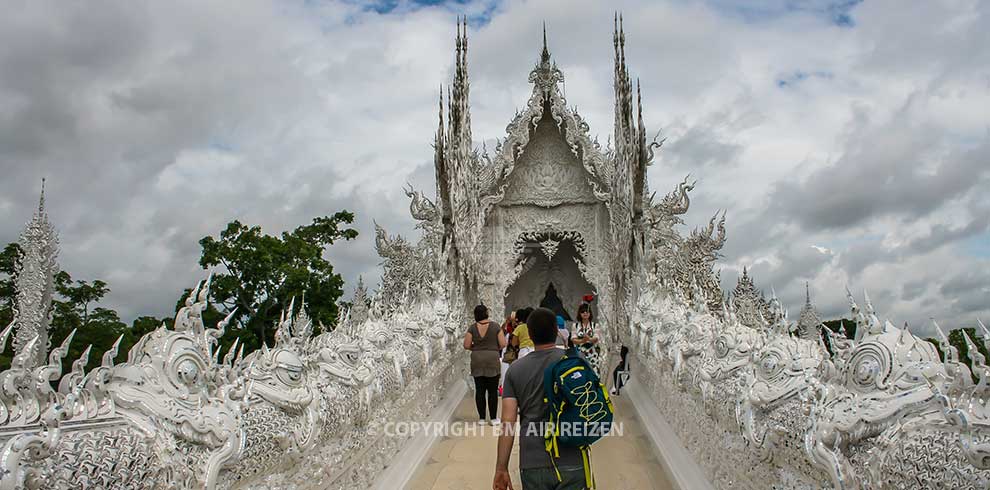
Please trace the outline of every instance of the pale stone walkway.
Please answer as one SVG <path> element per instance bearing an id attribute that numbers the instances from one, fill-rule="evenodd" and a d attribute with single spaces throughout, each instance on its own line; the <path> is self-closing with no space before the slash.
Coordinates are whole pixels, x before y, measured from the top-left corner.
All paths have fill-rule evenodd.
<path id="1" fill-rule="evenodd" d="M 616 422 L 623 423 L 623 435 L 619 437 L 607 437 L 594 444 L 592 457 L 597 486 L 601 490 L 667 490 L 672 488 L 630 403 L 623 397 L 615 397 Z M 446 437 L 436 444 L 425 464 L 413 478 L 406 490 L 491 490 L 496 450 L 496 439 L 491 426 L 485 425 L 477 436 Z M 477 416 L 472 393 L 461 402 L 454 415 L 454 421 L 476 421 Z M 510 463 L 513 485 L 516 490 L 521 490 L 518 471 L 518 440 L 514 446 Z"/>

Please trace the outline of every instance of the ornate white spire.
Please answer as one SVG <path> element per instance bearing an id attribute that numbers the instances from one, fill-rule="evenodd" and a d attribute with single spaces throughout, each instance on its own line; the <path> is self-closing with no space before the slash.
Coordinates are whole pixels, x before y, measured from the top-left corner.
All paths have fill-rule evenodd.
<path id="1" fill-rule="evenodd" d="M 456 156 L 465 157 L 472 151 L 472 138 L 470 122 L 470 114 L 469 97 L 470 87 L 468 75 L 467 57 L 468 45 L 466 16 L 463 21 L 459 20 L 457 26 L 457 34 L 455 40 L 455 75 L 451 92 L 448 97 L 448 112 L 449 133 L 447 144 L 454 147 L 453 151 L 463 153 Z"/>
<path id="2" fill-rule="evenodd" d="M 797 326 L 797 336 L 809 340 L 816 340 L 820 338 L 819 327 L 822 323 L 821 319 L 818 313 L 815 309 L 810 298 L 810 286 L 806 281 L 806 302 L 801 311 Z"/>
<path id="3" fill-rule="evenodd" d="M 737 284 L 733 292 L 732 297 L 733 304 L 737 312 L 737 317 L 742 324 L 758 330 L 767 328 L 767 319 L 760 316 L 769 310 L 769 305 L 757 289 L 751 277 L 748 273 L 748 269 L 744 265 L 742 274 L 738 279 Z"/>
<path id="4" fill-rule="evenodd" d="M 552 91 L 557 89 L 557 84 L 564 81 L 563 73 L 557 67 L 555 63 L 551 59 L 551 55 L 548 49 L 546 33 L 546 25 L 544 22 L 543 35 L 543 45 L 539 62 L 529 75 L 529 82 L 535 84 L 538 89 L 546 96 Z"/>
<path id="5" fill-rule="evenodd" d="M 366 288 L 363 282 L 363 278 L 359 276 L 355 290 L 351 308 L 350 319 L 355 326 L 363 323 L 368 317 L 367 294 Z"/>
<path id="6" fill-rule="evenodd" d="M 439 108 L 438 115 L 438 127 L 434 142 L 434 147 L 435 153 L 434 158 L 436 182 L 436 197 L 437 203 L 441 208 L 441 217 L 449 223 L 452 213 L 449 207 L 450 197 L 450 176 L 445 154 L 446 150 L 446 140 L 443 109 L 443 88 L 441 84 L 439 92 L 438 103 Z"/>
<path id="7" fill-rule="evenodd" d="M 24 358 L 30 367 L 44 364 L 49 346 L 48 332 L 50 327 L 54 286 L 54 277 L 58 270 L 56 259 L 58 252 L 58 239 L 55 229 L 49 221 L 45 207 L 44 184 L 43 178 L 38 210 L 22 232 L 20 239 L 22 255 L 16 266 L 16 285 L 15 320 L 16 331 L 13 343 L 16 355 L 24 354 Z M 30 342 L 37 337 L 37 342 Z"/>

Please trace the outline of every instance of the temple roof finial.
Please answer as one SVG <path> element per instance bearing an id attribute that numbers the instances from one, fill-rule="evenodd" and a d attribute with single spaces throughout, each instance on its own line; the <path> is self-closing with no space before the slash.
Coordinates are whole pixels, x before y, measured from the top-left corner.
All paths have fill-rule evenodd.
<path id="1" fill-rule="evenodd" d="M 551 89 L 556 90 L 557 83 L 562 83 L 564 78 L 562 73 L 551 60 L 551 56 L 548 47 L 546 32 L 546 24 L 544 20 L 543 31 L 543 46 L 539 62 L 530 74 L 529 81 L 536 84 L 539 89 L 546 93 Z"/>
<path id="2" fill-rule="evenodd" d="M 550 54 L 548 48 L 546 29 L 546 23 L 544 20 L 543 25 L 543 47 L 541 55 L 541 63 L 549 63 L 550 58 Z"/>
<path id="3" fill-rule="evenodd" d="M 613 25 L 613 43 L 615 54 L 615 63 L 618 67 L 619 59 L 619 38 L 618 15 L 617 10 L 614 14 Z"/>
<path id="4" fill-rule="evenodd" d="M 443 89 L 442 82 L 439 86 L 438 106 L 439 108 L 439 124 L 442 132 L 443 126 Z"/>
<path id="5" fill-rule="evenodd" d="M 44 213 L 45 197 L 45 188 L 46 180 L 43 176 L 41 184 L 41 191 L 39 201 L 39 207 L 38 209 L 39 215 Z"/>
<path id="6" fill-rule="evenodd" d="M 623 27 L 623 21 L 622 14 L 619 14 L 619 48 L 622 67 L 626 66 L 624 49 L 625 39 Z"/>

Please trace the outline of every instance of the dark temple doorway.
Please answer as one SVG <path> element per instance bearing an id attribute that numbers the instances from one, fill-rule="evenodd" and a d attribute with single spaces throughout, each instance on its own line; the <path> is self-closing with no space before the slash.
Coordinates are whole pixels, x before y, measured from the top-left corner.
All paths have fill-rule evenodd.
<path id="1" fill-rule="evenodd" d="M 577 264 L 578 254 L 571 240 L 565 240 L 558 243 L 555 249 L 548 254 L 546 248 L 537 243 L 530 244 L 524 248 L 520 260 L 524 261 L 522 274 L 506 289 L 505 314 L 526 307 L 538 307 L 546 296 L 548 288 L 552 283 L 561 308 L 568 313 L 569 318 L 574 319 L 583 296 L 595 293 L 595 288 L 582 275 Z M 597 315 L 597 309 L 593 303 L 593 312 Z"/>

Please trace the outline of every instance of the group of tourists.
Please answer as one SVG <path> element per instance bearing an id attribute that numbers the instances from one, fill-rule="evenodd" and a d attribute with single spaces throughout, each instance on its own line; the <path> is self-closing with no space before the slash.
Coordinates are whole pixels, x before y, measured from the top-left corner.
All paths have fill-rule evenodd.
<path id="1" fill-rule="evenodd" d="M 498 398 L 503 395 L 503 381 L 509 365 L 535 351 L 535 346 L 527 321 L 534 308 L 528 307 L 511 312 L 501 326 L 492 322 L 488 308 L 484 305 L 477 305 L 474 311 L 475 323 L 468 328 L 464 338 L 464 348 L 471 351 L 470 371 L 475 383 L 475 398 L 480 423 L 498 424 L 497 409 Z M 554 314 L 555 335 L 554 347 L 563 350 L 574 346 L 589 363 L 600 378 L 604 360 L 603 350 L 600 345 L 600 334 L 598 326 L 593 320 L 593 314 L 589 303 L 582 303 L 578 308 L 578 320 L 569 326 L 563 315 Z"/>
<path id="2" fill-rule="evenodd" d="M 573 490 L 595 488 L 590 459 L 590 445 L 603 434 L 576 437 L 559 431 L 571 422 L 585 426 L 611 426 L 612 405 L 601 379 L 601 372 L 605 367 L 605 353 L 601 344 L 603 333 L 595 321 L 589 298 L 578 306 L 576 320 L 571 322 L 562 308 L 529 307 L 510 312 L 502 326 L 491 320 L 488 307 L 479 304 L 474 310 L 475 322 L 468 328 L 464 338 L 464 348 L 471 352 L 471 374 L 475 383 L 475 399 L 480 423 L 501 426 L 493 490 L 513 489 L 508 474 L 508 462 L 515 436 L 520 436 L 519 463 L 523 490 Z M 618 395 L 618 368 L 625 369 L 624 354 L 614 376 L 612 395 Z M 502 419 L 497 418 L 500 396 Z"/>

